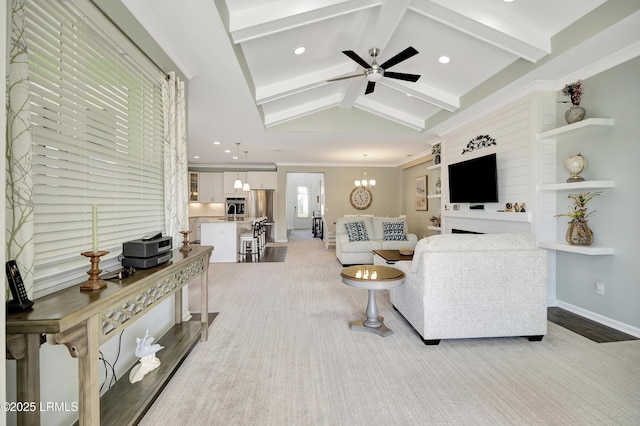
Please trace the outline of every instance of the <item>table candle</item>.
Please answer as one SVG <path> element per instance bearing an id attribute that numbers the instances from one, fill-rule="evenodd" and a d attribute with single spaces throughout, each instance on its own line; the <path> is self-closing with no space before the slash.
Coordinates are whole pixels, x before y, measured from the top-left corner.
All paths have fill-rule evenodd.
<path id="1" fill-rule="evenodd" d="M 98 250 L 98 235 L 97 212 L 97 207 L 94 203 L 92 206 L 92 250 L 95 254 Z"/>

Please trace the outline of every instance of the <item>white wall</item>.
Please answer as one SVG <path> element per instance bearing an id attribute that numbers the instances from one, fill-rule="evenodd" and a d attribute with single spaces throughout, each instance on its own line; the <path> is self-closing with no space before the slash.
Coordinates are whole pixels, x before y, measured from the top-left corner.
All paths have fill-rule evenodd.
<path id="1" fill-rule="evenodd" d="M 589 224 L 595 235 L 595 244 L 613 247 L 616 253 L 611 256 L 588 256 L 563 252 L 559 252 L 557 258 L 557 293 L 560 305 L 620 329 L 630 328 L 626 331 L 640 336 L 640 310 L 637 305 L 640 300 L 640 222 L 638 218 L 640 202 L 638 185 L 640 181 L 640 139 L 640 56 L 626 62 L 583 81 L 583 100 L 581 104 L 587 111 L 586 117 L 614 118 L 614 126 L 580 135 L 558 143 L 556 161 L 558 178 L 566 179 L 568 174 L 561 165 L 564 159 L 581 151 L 589 164 L 581 176 L 588 180 L 602 179 L 615 181 L 615 188 L 603 190 L 602 195 L 593 199 L 587 207 L 597 211 L 590 217 Z M 557 207 L 565 213 L 568 208 L 567 193 L 557 195 Z M 557 126 L 566 125 L 563 115 L 568 106 L 559 103 L 557 121 Z M 564 238 L 567 218 L 558 218 L 558 238 Z M 605 286 L 605 296 L 596 295 L 595 280 L 600 280 Z"/>

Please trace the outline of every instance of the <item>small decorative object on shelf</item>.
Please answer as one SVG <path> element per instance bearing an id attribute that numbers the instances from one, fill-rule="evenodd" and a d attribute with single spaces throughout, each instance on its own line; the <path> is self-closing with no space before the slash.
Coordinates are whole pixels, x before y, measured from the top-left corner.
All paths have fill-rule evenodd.
<path id="1" fill-rule="evenodd" d="M 183 244 L 181 248 L 180 249 L 181 252 L 187 252 L 193 250 L 190 246 L 189 237 L 188 237 L 191 232 L 192 231 L 180 231 L 180 232 L 183 236 Z"/>
<path id="2" fill-rule="evenodd" d="M 508 201 L 505 205 L 505 212 L 513 212 L 513 204 L 509 202 Z"/>
<path id="3" fill-rule="evenodd" d="M 566 170 L 570 172 L 570 177 L 566 181 L 567 183 L 580 182 L 584 181 L 585 179 L 579 175 L 586 167 L 587 163 L 584 157 L 579 153 L 577 155 L 569 157 L 564 161 L 564 166 Z"/>
<path id="4" fill-rule="evenodd" d="M 135 383 L 141 380 L 149 372 L 157 368 L 161 365 L 161 361 L 154 354 L 165 347 L 158 344 L 152 344 L 154 338 L 149 335 L 149 331 L 147 328 L 144 338 L 136 338 L 137 344 L 135 355 L 140 358 L 140 364 L 135 365 L 133 369 L 130 372 L 129 379 L 131 383 Z"/>
<path id="5" fill-rule="evenodd" d="M 574 83 L 568 84 L 562 89 L 562 94 L 570 97 L 572 105 L 565 113 L 565 119 L 569 125 L 570 124 L 583 120 L 585 115 L 585 109 L 579 106 L 581 101 L 582 91 L 581 84 L 581 80 L 579 80 Z M 567 101 L 561 101 L 564 102 L 569 102 Z"/>
<path id="6" fill-rule="evenodd" d="M 90 291 L 97 290 L 103 288 L 107 286 L 107 282 L 99 278 L 100 273 L 103 271 L 99 269 L 100 256 L 101 257 L 109 253 L 108 251 L 91 251 L 87 252 L 82 252 L 81 255 L 90 258 L 91 265 L 91 269 L 86 273 L 89 275 L 89 279 L 87 281 L 80 285 L 80 291 Z"/>
<path id="7" fill-rule="evenodd" d="M 441 216 L 439 215 L 434 215 L 429 219 L 433 227 L 440 227 L 441 225 Z"/>
<path id="8" fill-rule="evenodd" d="M 435 190 L 436 194 L 441 194 L 441 180 L 439 176 L 435 184 Z"/>
<path id="9" fill-rule="evenodd" d="M 593 233 L 587 225 L 588 220 L 587 219 L 594 211 L 587 213 L 586 204 L 594 197 L 600 195 L 601 191 L 591 193 L 569 194 L 568 197 L 574 200 L 573 210 L 569 213 L 556 215 L 556 217 L 562 216 L 566 216 L 571 218 L 566 234 L 566 241 L 571 245 L 590 246 L 593 242 L 594 238 Z"/>
<path id="10" fill-rule="evenodd" d="M 432 145 L 432 153 L 434 156 L 434 164 L 440 164 L 441 160 L 441 147 L 440 143 L 435 143 L 437 144 Z"/>

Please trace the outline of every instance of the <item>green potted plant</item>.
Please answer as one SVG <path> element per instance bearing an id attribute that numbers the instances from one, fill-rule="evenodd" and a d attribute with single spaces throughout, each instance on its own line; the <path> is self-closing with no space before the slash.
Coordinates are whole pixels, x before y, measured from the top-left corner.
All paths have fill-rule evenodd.
<path id="1" fill-rule="evenodd" d="M 570 217 L 569 225 L 566 234 L 566 241 L 572 245 L 580 245 L 587 246 L 593 244 L 593 233 L 588 226 L 588 217 L 595 212 L 595 210 L 587 213 L 587 203 L 594 197 L 600 195 L 600 191 L 591 193 L 569 194 L 567 197 L 574 200 L 572 212 L 556 215 L 556 217 L 563 216 Z"/>

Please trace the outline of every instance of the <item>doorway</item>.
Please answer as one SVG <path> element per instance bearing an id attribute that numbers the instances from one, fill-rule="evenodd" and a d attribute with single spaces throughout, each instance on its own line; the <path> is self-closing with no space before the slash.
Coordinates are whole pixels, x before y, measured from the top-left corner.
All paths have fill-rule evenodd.
<path id="1" fill-rule="evenodd" d="M 294 220 L 294 229 L 311 229 L 311 211 L 310 207 L 311 201 L 310 199 L 311 195 L 311 185 L 307 184 L 295 184 L 295 195 L 293 208 Z"/>
<path id="2" fill-rule="evenodd" d="M 287 230 L 307 230 L 311 231 L 313 224 L 313 215 L 323 214 L 324 208 L 324 173 L 287 173 Z"/>

